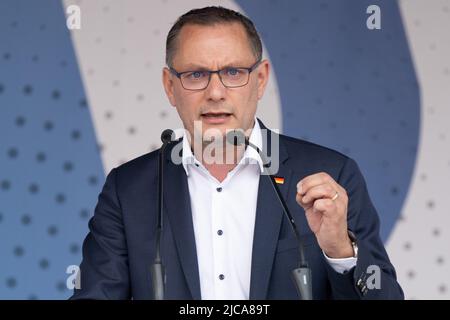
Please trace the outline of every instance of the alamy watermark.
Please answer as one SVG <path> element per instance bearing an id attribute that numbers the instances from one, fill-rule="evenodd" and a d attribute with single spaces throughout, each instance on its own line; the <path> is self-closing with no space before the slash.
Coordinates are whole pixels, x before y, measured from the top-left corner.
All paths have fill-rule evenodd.
<path id="1" fill-rule="evenodd" d="M 216 128 L 209 128 L 203 131 L 201 121 L 194 121 L 194 132 L 193 136 L 186 130 L 181 128 L 174 131 L 177 136 L 182 136 L 189 141 L 196 159 L 200 162 L 206 164 L 236 164 L 241 159 L 237 159 L 239 150 L 238 147 L 227 142 L 226 136 L 229 134 L 243 133 L 247 138 L 250 136 L 252 129 L 245 130 L 241 129 L 227 129 L 224 133 Z M 274 129 L 270 130 L 261 128 L 261 145 L 258 146 L 260 158 L 266 169 L 262 174 L 273 174 L 277 172 L 279 168 L 279 130 Z M 181 151 L 183 147 L 183 143 L 178 143 L 172 150 L 170 156 L 171 161 L 177 165 L 182 163 L 182 155 Z"/>
<path id="2" fill-rule="evenodd" d="M 371 15 L 366 19 L 366 25 L 369 30 L 380 30 L 381 28 L 381 8 L 377 5 L 371 5 L 367 7 L 366 12 L 366 13 Z"/>
<path id="3" fill-rule="evenodd" d="M 366 278 L 366 285 L 369 290 L 377 289 L 381 289 L 381 270 L 379 266 L 377 265 L 369 265 L 367 268 L 366 273 L 370 275 Z"/>
<path id="4" fill-rule="evenodd" d="M 81 274 L 80 267 L 77 265 L 69 265 L 66 269 L 66 274 L 70 274 L 69 275 L 66 280 L 66 287 L 70 290 L 77 289 L 81 289 Z"/>
<path id="5" fill-rule="evenodd" d="M 77 30 L 81 29 L 81 8 L 77 5 L 71 5 L 66 8 L 66 15 L 67 13 L 66 21 L 66 25 L 69 30 Z"/>

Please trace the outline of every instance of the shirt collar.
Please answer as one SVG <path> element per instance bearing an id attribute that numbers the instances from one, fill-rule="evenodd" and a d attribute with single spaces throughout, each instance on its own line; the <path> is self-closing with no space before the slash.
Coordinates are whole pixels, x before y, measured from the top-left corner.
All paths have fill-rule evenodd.
<path id="1" fill-rule="evenodd" d="M 202 165 L 195 157 L 192 152 L 190 144 L 187 135 L 186 130 L 184 130 L 183 138 L 182 155 L 182 164 L 185 171 L 188 176 L 189 174 L 189 167 L 193 165 L 200 166 Z M 257 163 L 261 172 L 265 171 L 264 170 L 263 161 L 258 153 L 255 149 L 251 147 L 247 147 L 242 158 L 238 164 L 238 166 L 253 163 Z M 255 118 L 255 123 L 249 138 L 249 141 L 256 146 L 262 151 L 262 132 L 257 118 Z"/>

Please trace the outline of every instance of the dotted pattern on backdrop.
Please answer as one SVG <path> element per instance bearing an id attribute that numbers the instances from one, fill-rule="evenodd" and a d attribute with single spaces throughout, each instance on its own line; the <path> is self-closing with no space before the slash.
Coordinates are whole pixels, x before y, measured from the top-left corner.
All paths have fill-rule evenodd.
<path id="1" fill-rule="evenodd" d="M 13 293 L 17 295 L 18 286 L 24 282 L 19 280 L 21 279 L 11 276 L 9 276 L 4 279 L 4 287 L 0 287 L 0 296 L 3 296 L 3 293 L 7 293 L 9 298 Z M 26 257 L 30 251 L 34 251 L 34 247 L 29 247 L 32 249 L 27 249 L 27 246 L 17 245 L 12 247 L 14 252 L 19 257 Z M 2 94 L 10 93 L 9 87 L 10 78 L 4 79 L 0 73 L 0 99 L 2 98 Z M 20 148 L 16 147 L 14 148 L 10 148 L 2 149 L 2 154 L 7 154 L 13 158 L 19 159 L 23 153 L 22 153 Z M 38 268 L 40 268 L 44 270 L 48 270 L 53 264 L 51 260 L 53 256 L 49 255 L 50 258 L 44 258 L 40 259 Z M 30 214 L 25 214 L 19 218 L 21 222 L 24 226 L 32 226 L 36 220 Z M 3 179 L 2 173 L 0 171 L 0 184 L 1 182 L 0 195 L 4 189 L 12 190 L 11 185 L 11 181 L 7 179 Z M 414 253 L 417 247 L 416 243 L 409 242 L 404 244 L 404 250 L 405 252 L 409 250 L 411 256 L 415 257 L 417 260 L 417 256 Z M 4 228 L 6 224 L 4 223 L 9 220 L 9 213 L 5 213 L 0 204 L 0 228 Z M 87 219 L 91 213 L 89 209 L 93 205 L 84 205 L 84 209 L 80 209 L 78 212 L 80 218 Z M 64 291 L 64 279 L 66 275 L 62 274 L 63 279 L 58 280 L 56 284 L 50 283 L 51 290 L 55 289 Z M 11 50 L 5 50 L 10 52 L 4 53 L 3 47 L 0 45 L 0 63 L 3 62 L 1 58 L 8 60 L 12 58 Z M 30 117 L 20 116 L 14 119 L 15 123 L 18 123 L 18 126 L 26 126 L 26 123 L 30 123 L 28 118 Z M 37 294 L 35 293 L 39 290 L 34 290 L 34 293 L 29 293 L 26 297 L 32 298 L 47 297 L 52 297 L 48 295 L 46 297 L 46 289 L 43 290 L 39 289 L 43 293 Z M 56 224 L 51 226 L 47 230 L 48 234 L 59 235 L 60 237 L 64 234 L 57 228 Z M 326 11 L 326 10 L 334 7 L 332 2 L 323 1 L 321 2 L 317 2 L 322 10 Z M 433 228 L 432 233 L 437 239 L 442 239 L 442 237 L 445 233 L 442 228 Z M 38 272 L 31 274 L 29 284 L 34 287 L 37 287 L 35 277 L 43 274 Z M 102 116 L 105 120 L 112 119 L 119 119 L 114 112 L 109 113 L 106 111 Z M 44 152 L 38 152 L 36 156 L 37 161 L 45 162 L 48 157 Z M 440 293 L 440 297 L 445 296 L 446 288 L 447 288 L 445 283 L 441 283 L 438 287 Z M 413 276 L 411 278 L 415 279 L 414 283 L 421 283 L 421 281 L 417 281 L 417 279 L 422 279 L 412 270 L 408 270 L 408 278 L 411 274 Z M 30 94 L 34 92 L 35 94 L 36 92 L 32 86 L 23 85 L 23 92 Z M 440 255 L 435 259 L 437 265 L 444 265 L 446 260 L 444 256 Z M 161 119 L 164 119 L 164 124 L 168 117 L 163 116 L 158 119 L 149 120 L 152 121 L 152 125 L 156 125 L 162 123 Z M 122 133 L 122 131 L 118 132 L 112 133 L 113 136 L 126 136 L 129 132 L 133 132 L 133 129 L 131 129 Z M 427 200 L 426 203 L 428 203 L 428 209 L 436 208 L 436 199 L 432 200 Z M 371 116 L 373 115 L 369 113 L 362 106 L 358 111 L 362 116 L 366 116 L 367 119 L 369 114 Z M 304 81 L 306 82 L 310 79 L 306 75 L 307 75 L 305 71 L 305 75 L 300 74 L 298 76 L 298 82 Z M 123 82 L 122 76 L 120 80 L 112 80 L 111 84 L 120 87 Z M 72 170 L 77 167 L 72 164 L 74 163 L 66 163 L 62 166 L 65 168 L 69 168 L 68 171 Z M 138 96 L 131 95 L 127 99 L 127 97 L 122 98 L 124 101 L 133 102 L 135 97 L 138 101 Z M 338 129 L 342 127 L 339 123 L 331 126 L 324 131 L 329 134 L 329 128 L 334 128 Z M 304 137 L 309 138 L 314 141 L 318 141 L 317 135 L 312 135 L 309 137 L 305 134 L 300 136 Z M 52 123 L 44 123 L 43 126 L 50 129 L 57 127 Z M 127 18 L 128 23 L 132 24 L 137 21 L 132 15 Z M 79 250 L 79 244 L 73 243 L 71 250 L 74 252 Z M 88 67 L 86 73 L 91 75 L 98 74 L 94 69 L 89 69 Z M 352 154 L 354 151 L 353 146 L 351 149 L 343 150 L 341 147 L 341 150 L 352 152 L 349 154 L 353 156 L 359 161 L 358 157 Z M 377 70 L 373 70 L 372 74 L 375 77 L 380 77 L 381 73 Z M 53 93 L 52 91 L 51 95 L 57 97 L 65 97 L 59 92 Z M 291 18 L 293 24 L 301 22 L 300 18 Z M 288 55 L 284 55 L 280 53 L 279 55 L 274 55 L 280 57 L 280 60 L 288 58 Z M 279 79 L 286 75 L 286 73 L 279 73 L 277 65 L 276 66 Z M 35 62 L 39 61 L 39 56 L 35 55 L 30 59 Z M 30 189 L 35 191 L 39 189 L 39 186 L 37 184 L 34 186 L 30 186 Z M 249 13 L 252 18 L 259 12 L 257 10 Z M 420 290 L 415 290 L 418 294 L 410 297 L 420 298 Z M 105 5 L 102 10 L 103 10 L 107 13 L 111 8 Z M 383 162 L 383 167 L 388 168 L 391 164 L 388 162 Z M 397 193 L 398 189 L 392 187 L 391 192 L 393 195 Z M 278 51 L 273 48 L 269 48 L 271 55 Z M 66 61 L 61 63 L 61 65 L 70 66 L 70 62 Z M 390 36 L 384 34 L 387 40 L 393 40 L 392 35 Z M 332 61 L 329 64 L 332 69 L 337 63 Z M 146 100 L 147 95 L 140 96 L 142 102 Z M 43 279 L 46 283 L 45 288 L 49 288 L 48 279 Z M 346 87 L 346 91 L 350 92 L 355 91 L 350 87 Z M 104 40 L 95 38 L 97 43 L 101 44 Z M 81 100 L 79 105 L 88 105 L 85 101 Z M 318 43 L 312 39 L 310 42 L 311 46 Z M 319 105 L 323 104 L 324 100 L 316 100 Z M 440 132 L 440 137 L 444 136 L 444 139 L 440 139 L 445 141 L 445 133 Z M 11 24 L 16 27 L 19 25 L 18 22 L 12 22 Z M 75 133 L 74 136 L 82 137 L 87 135 L 84 134 L 82 135 Z M 61 270 L 65 268 L 65 265 L 62 269 L 58 267 L 56 271 L 59 274 Z M 161 3 L 173 3 L 173 1 L 161 1 Z M 377 136 L 369 136 L 373 137 L 373 141 L 377 141 Z M 150 146 L 150 148 L 156 147 L 158 142 L 156 138 L 155 146 Z M 330 146 L 336 148 L 336 144 L 330 143 Z M 108 90 L 104 90 L 103 93 L 104 94 L 110 93 Z M 354 122 L 349 127 L 354 129 Z M 89 192 L 89 196 L 92 198 L 93 193 Z M 431 108 L 431 113 L 435 111 L 435 108 Z M 139 140 L 145 139 L 145 137 L 139 137 Z M 123 157 L 129 157 L 125 152 Z M 402 265 L 400 260 L 396 265 Z M 142 131 L 139 130 L 134 130 L 134 133 Z M 430 45 L 430 46 L 436 49 L 436 43 L 434 46 Z M 365 12 L 358 9 L 358 14 L 361 12 Z M 124 54 L 126 55 L 127 50 L 123 50 Z M 279 3 L 276 1 L 272 1 L 274 4 Z M 433 273 L 438 277 L 439 273 Z M 1 247 L 2 252 L 6 252 L 8 251 L 3 251 L 3 247 Z M 346 30 L 345 26 L 340 28 Z M 85 221 L 82 228 L 85 228 Z M 0 100 L 0 105 L 4 101 Z M 116 161 L 114 164 L 115 165 L 119 164 Z M 81 4 L 83 2 L 79 1 L 77 2 Z M 89 104 L 92 105 L 92 103 L 89 98 L 90 103 Z M 363 163 L 362 167 L 365 168 L 364 163 Z M 369 187 L 372 185 L 369 181 Z M 257 21 L 258 26 L 261 24 Z M 445 8 L 441 10 L 445 12 Z M 47 23 L 47 19 L 43 20 Z M 43 29 L 47 29 L 44 25 Z M 295 112 L 299 113 L 299 110 L 295 111 Z M 63 197 L 59 197 L 59 199 L 63 199 Z M 77 241 L 81 240 L 77 237 Z M 261 1 L 262 5 L 265 2 Z M 3 142 L 0 146 L 3 147 Z M 268 19 L 268 21 L 274 21 L 269 19 Z M 288 117 L 292 115 L 289 113 Z M 0 157 L 1 162 L 3 158 Z M 295 12 L 293 9 L 291 12 Z M 157 34 L 156 30 L 154 34 Z M 1 39 L 4 39 L 3 35 Z M 3 64 L 0 65 L 3 68 Z M 28 74 L 25 71 L 24 74 Z M 272 94 L 276 95 L 276 92 Z M 128 104 L 122 104 L 127 106 Z M 102 147 L 100 144 L 100 150 Z M 15 229 L 16 232 L 19 229 Z M 0 275 L 4 275 L 1 272 Z M 23 294 L 21 297 L 25 297 Z M 396 88 L 395 84 L 393 87 Z M 75 263 L 78 261 L 80 260 L 76 260 Z M 0 118 L 0 123 L 2 121 Z M 134 156 L 132 154 L 130 157 Z M 8 22 L 5 23 L 8 25 Z M 27 7 L 29 8 L 29 4 Z M 4 10 L 1 12 L 5 12 Z M 282 47 L 279 49 L 283 49 Z M 6 152 L 3 150 L 7 150 Z M 41 269 L 37 269 L 38 271 Z M 312 99 L 309 100 L 313 101 Z M 444 70 L 445 73 L 445 67 Z"/>
<path id="2" fill-rule="evenodd" d="M 365 29 L 365 9 L 369 3 L 363 3 L 352 10 L 347 9 L 355 4 L 343 1 L 338 4 L 328 1 L 314 2 L 259 1 L 257 9 L 247 2 L 242 4 L 250 16 L 255 19 L 264 39 L 268 44 L 278 78 L 290 83 L 283 86 L 284 116 L 286 121 L 306 112 L 291 102 L 298 100 L 296 83 L 305 87 L 301 98 L 315 109 L 307 111 L 309 124 L 298 133 L 296 121 L 290 134 L 325 144 L 351 155 L 357 159 L 366 175 L 372 195 L 383 216 L 383 237 L 386 238 L 394 223 L 407 191 L 414 162 L 418 130 L 418 94 L 410 59 L 395 3 L 383 7 L 383 25 L 390 32 L 370 33 Z M 165 35 L 162 26 L 170 27 L 171 22 L 181 13 L 192 7 L 201 7 L 207 3 L 187 2 L 171 1 L 161 1 L 151 7 L 173 14 L 172 21 L 163 15 L 143 20 L 142 15 L 149 17 L 148 3 L 139 1 L 132 3 L 141 7 L 139 15 L 119 3 L 101 2 L 66 1 L 65 3 L 79 3 L 87 16 L 84 31 L 73 33 L 80 64 L 92 106 L 94 119 L 103 151 L 102 155 L 106 170 L 131 158 L 140 153 L 142 140 L 147 137 L 155 137 L 149 149 L 159 146 L 159 132 L 165 127 L 177 127 L 177 116 L 173 109 L 167 108 L 166 98 L 160 88 L 149 94 L 135 91 L 143 84 L 150 84 L 140 90 L 160 87 L 160 79 L 154 75 L 163 62 L 161 48 Z M 299 39 L 309 39 L 312 33 L 317 36 L 299 48 L 303 61 L 288 53 L 296 50 L 297 41 L 287 41 L 289 33 Z M 405 83 L 411 81 L 412 86 L 394 93 L 388 91 L 397 81 L 396 76 Z M 148 47 L 139 41 L 142 30 L 154 30 L 149 35 Z M 361 95 L 361 86 L 370 87 L 372 92 L 369 103 Z M 338 109 L 347 111 L 346 118 L 336 117 L 334 103 L 339 104 Z M 326 84 L 326 92 L 316 92 L 325 78 L 332 75 Z M 387 57 L 394 51 L 391 59 L 376 59 L 378 51 L 386 52 Z M 353 78 L 355 60 L 364 72 Z M 325 128 L 320 121 L 325 109 L 329 114 Z M 382 154 L 389 154 L 392 159 L 380 159 L 379 148 L 385 148 Z M 379 110 L 378 105 L 390 108 L 400 103 L 398 110 Z M 89 21 L 89 16 L 102 16 L 102 22 Z M 147 119 L 159 115 L 150 128 L 147 124 Z M 289 16 L 292 11 L 294 16 L 289 19 L 276 19 L 277 15 Z M 314 74 L 313 66 L 326 66 L 319 70 L 319 75 Z M 367 153 L 367 144 L 375 144 L 374 151 Z M 406 118 L 402 113 L 407 107 L 412 109 Z M 126 34 L 138 35 L 129 43 Z M 136 54 L 136 48 L 144 48 L 144 54 Z M 270 12 L 272 18 L 260 17 L 265 12 Z M 378 126 L 381 118 L 386 135 Z M 110 65 L 123 66 L 118 70 L 110 69 Z M 127 101 L 127 105 L 117 105 L 116 101 Z M 266 98 L 279 93 L 268 91 Z M 137 124 L 130 127 L 120 127 L 127 123 Z M 348 128 L 361 131 L 357 136 Z M 114 89 L 113 93 L 104 84 L 110 84 Z M 127 70 L 133 70 L 133 77 L 127 75 Z M 299 67 L 297 71 L 285 70 L 292 67 Z M 395 145 L 409 146 L 396 150 Z M 328 21 L 320 26 L 315 21 Z M 364 82 L 368 73 L 372 80 Z M 390 138 L 393 131 L 398 140 Z M 106 55 L 109 63 L 102 63 Z M 389 14 L 387 20 L 384 14 L 387 9 Z M 396 42 L 398 47 L 392 47 L 391 42 Z M 294 30 L 290 33 L 286 32 L 287 27 Z M 234 8 L 232 4 L 220 4 Z M 410 104 L 405 97 L 411 97 Z M 137 112 L 127 112 L 130 108 Z"/>
<path id="3" fill-rule="evenodd" d="M 411 189 L 402 211 L 400 222 L 396 226 L 387 247 L 397 268 L 398 277 L 409 299 L 450 299 L 450 271 L 449 256 L 450 235 L 449 231 L 450 221 L 448 202 L 448 183 L 450 179 L 450 110 L 448 106 L 450 99 L 450 61 L 450 46 L 448 32 L 450 28 L 450 0 L 437 0 L 424 2 L 419 0 L 409 0 L 399 2 L 421 90 L 422 110 L 422 128 L 417 163 Z"/>
<path id="4" fill-rule="evenodd" d="M 66 267 L 81 262 L 81 243 L 87 231 L 87 223 L 92 214 L 98 193 L 104 180 L 104 171 L 158 146 L 160 129 L 153 135 L 146 134 L 146 127 L 153 128 L 159 126 L 176 128 L 180 126 L 176 118 L 170 119 L 168 108 L 156 113 L 160 116 L 155 120 L 155 108 L 146 112 L 144 106 L 149 104 L 155 87 L 145 86 L 146 81 L 135 82 L 126 80 L 140 74 L 141 64 L 128 63 L 129 71 L 110 78 L 107 88 L 95 87 L 97 93 L 104 96 L 123 87 L 132 89 L 121 93 L 107 104 L 105 109 L 97 102 L 96 107 L 92 108 L 91 97 L 83 92 L 78 67 L 80 67 L 84 84 L 93 85 L 85 80 L 88 76 L 99 81 L 105 80 L 97 75 L 115 65 L 121 66 L 123 61 L 105 65 L 102 61 L 96 61 L 95 68 L 83 68 L 83 59 L 77 63 L 65 23 L 63 6 L 54 1 L 41 1 L 30 4 L 26 1 L 11 1 L 1 3 L 0 76 L 1 137 L 0 152 L 0 230 L 2 237 L 0 248 L 3 263 L 0 269 L 0 298 L 39 299 L 67 298 L 71 293 L 66 286 Z M 142 7 L 150 2 L 137 3 L 126 16 L 126 24 L 139 26 L 128 30 L 128 35 L 136 35 L 136 30 L 140 30 L 136 51 L 148 34 L 138 21 L 148 21 L 148 16 L 135 18 Z M 268 86 L 272 99 L 265 99 L 264 104 L 273 108 L 262 111 L 272 127 L 279 128 L 279 104 L 276 85 L 273 80 Z M 93 120 L 102 124 L 95 127 L 104 133 L 103 127 L 108 127 L 106 146 L 96 139 L 90 118 L 93 112 Z M 101 152 L 106 148 L 105 154 L 116 147 L 118 157 L 102 168 L 100 160 Z M 145 59 L 145 72 L 154 78 L 155 71 L 152 67 L 151 59 Z M 110 108 L 113 101 L 123 106 L 121 114 Z M 119 51 L 122 58 L 126 56 L 128 43 Z M 107 15 L 110 7 L 100 6 L 101 11 Z M 134 125 L 139 118 L 145 120 L 141 126 Z M 126 130 L 120 131 L 122 121 L 126 121 Z M 95 43 L 100 46 L 102 39 L 96 36 Z M 199 5 L 204 6 L 213 2 L 204 1 Z M 134 108 L 134 112 L 129 112 L 128 107 Z M 134 61 L 136 57 L 131 56 L 129 61 Z M 174 16 L 179 14 L 171 9 Z M 74 2 L 82 6 L 82 1 Z M 183 11 L 189 7 L 176 9 Z M 132 115 L 127 122 L 127 114 Z M 174 121 L 179 125 L 170 125 Z M 157 91 L 162 93 L 162 86 Z M 108 55 L 108 47 L 104 53 Z"/>
<path id="5" fill-rule="evenodd" d="M 256 22 L 270 53 L 282 92 L 285 133 L 330 146 L 355 158 L 363 169 L 374 201 L 383 217 L 382 238 L 387 238 L 398 216 L 408 188 L 414 163 L 418 131 L 419 102 L 416 83 L 397 8 L 394 1 L 384 8 L 388 15 L 383 15 L 383 25 L 389 32 L 368 31 L 365 25 L 367 1 L 363 1 L 356 6 L 349 2 L 317 1 L 259 1 L 242 3 L 243 8 Z M 143 153 L 143 148 L 152 150 L 159 146 L 159 134 L 165 127 L 180 128 L 181 124 L 174 109 L 169 106 L 161 85 L 160 68 L 164 63 L 163 47 L 165 34 L 176 17 L 190 8 L 215 3 L 211 1 L 160 1 L 156 2 L 134 1 L 132 7 L 120 2 L 98 1 L 94 2 L 64 1 L 66 5 L 78 3 L 83 11 L 83 28 L 72 33 L 84 82 L 86 86 L 106 173 L 111 168 Z M 275 85 L 270 87 L 265 97 L 270 102 L 259 107 L 262 119 L 274 127 L 271 121 L 279 113 L 272 107 L 278 103 L 278 91 Z M 397 83 L 402 83 L 400 92 L 391 92 Z M 378 59 L 380 50 L 384 52 L 389 59 Z M 302 52 L 301 60 L 292 52 Z M 234 8 L 232 3 L 220 3 Z M 142 38 L 149 38 L 148 42 L 141 42 Z M 297 39 L 311 39 L 303 42 Z"/>
<path id="6" fill-rule="evenodd" d="M 330 147 L 350 156 L 358 162 L 366 179 L 371 197 L 381 217 L 381 235 L 383 240 L 387 239 L 398 217 L 408 190 L 415 162 L 419 129 L 420 104 L 417 84 L 398 8 L 396 1 L 351 0 L 329 1 L 266 1 L 237 1 L 256 23 L 271 55 L 273 64 L 278 76 L 278 83 L 282 105 L 284 132 L 289 135 L 299 137 Z M 379 5 L 382 11 L 382 29 L 373 31 L 367 29 L 366 20 L 369 16 L 366 12 L 367 7 L 373 4 Z"/>
<path id="7" fill-rule="evenodd" d="M 55 299 L 68 297 L 71 292 L 66 288 L 66 269 L 68 265 L 78 265 L 81 259 L 81 243 L 87 231 L 87 222 L 92 213 L 99 190 L 104 180 L 104 175 L 89 112 L 68 30 L 65 27 L 65 17 L 59 1 L 25 1 L 9 0 L 0 2 L 0 197 L 0 253 L 1 257 L 0 272 L 0 299 Z"/>
<path id="8" fill-rule="evenodd" d="M 82 14 L 82 29 L 71 31 L 82 77 L 90 103 L 94 123 L 106 173 L 114 167 L 161 145 L 160 134 L 166 128 L 176 129 L 183 127 L 175 109 L 170 105 L 163 88 L 161 78 L 162 69 L 165 64 L 165 41 L 167 33 L 174 22 L 180 15 L 193 8 L 219 4 L 240 11 L 239 7 L 231 0 L 214 1 L 206 0 L 172 1 L 163 1 L 133 0 L 131 6 L 129 1 L 109 1 L 105 0 L 87 1 L 67 0 L 63 2 L 66 7 L 72 4 L 79 4 Z M 280 105 L 275 77 L 271 77 L 268 84 L 267 93 L 259 104 L 258 113 L 268 127 L 281 129 Z"/>

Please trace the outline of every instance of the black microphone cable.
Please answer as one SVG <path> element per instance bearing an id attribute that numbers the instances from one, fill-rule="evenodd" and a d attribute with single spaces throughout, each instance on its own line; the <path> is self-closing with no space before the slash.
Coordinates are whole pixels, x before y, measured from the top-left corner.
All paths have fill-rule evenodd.
<path id="1" fill-rule="evenodd" d="M 263 163 L 264 169 L 269 180 L 282 207 L 283 212 L 289 223 L 298 243 L 300 259 L 298 268 L 294 269 L 292 272 L 292 276 L 298 292 L 300 296 L 303 300 L 312 300 L 312 287 L 311 282 L 312 276 L 311 271 L 305 258 L 303 243 L 299 234 L 298 229 L 285 201 L 278 187 L 274 177 L 270 169 L 270 165 L 268 160 L 262 151 L 255 145 L 249 141 L 242 131 L 238 130 L 229 131 L 226 136 L 227 142 L 232 145 L 239 146 L 245 144 L 245 146 L 249 146 L 257 151 Z"/>

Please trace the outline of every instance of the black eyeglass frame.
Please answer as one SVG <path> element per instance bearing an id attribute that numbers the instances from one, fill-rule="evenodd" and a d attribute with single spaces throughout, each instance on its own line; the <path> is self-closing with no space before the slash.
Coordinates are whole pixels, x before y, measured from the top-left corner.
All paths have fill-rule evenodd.
<path id="1" fill-rule="evenodd" d="M 185 90 L 194 91 L 200 91 L 204 90 L 208 87 L 211 80 L 212 74 L 217 73 L 222 84 L 227 88 L 237 88 L 242 87 L 248 84 L 250 77 L 251 72 L 255 70 L 261 63 L 263 59 L 260 59 L 254 64 L 250 67 L 226 67 L 215 71 L 209 70 L 195 70 L 179 72 L 172 67 L 168 67 L 170 72 L 178 78 L 179 78 L 182 86 Z M 185 87 L 181 78 L 183 74 L 191 73 L 193 72 L 208 72 L 208 81 L 204 88 L 198 89 L 189 89 Z M 248 71 L 247 80 L 244 84 L 236 86 L 231 86 L 225 85 L 222 79 L 220 72 L 228 69 L 244 70 Z"/>

